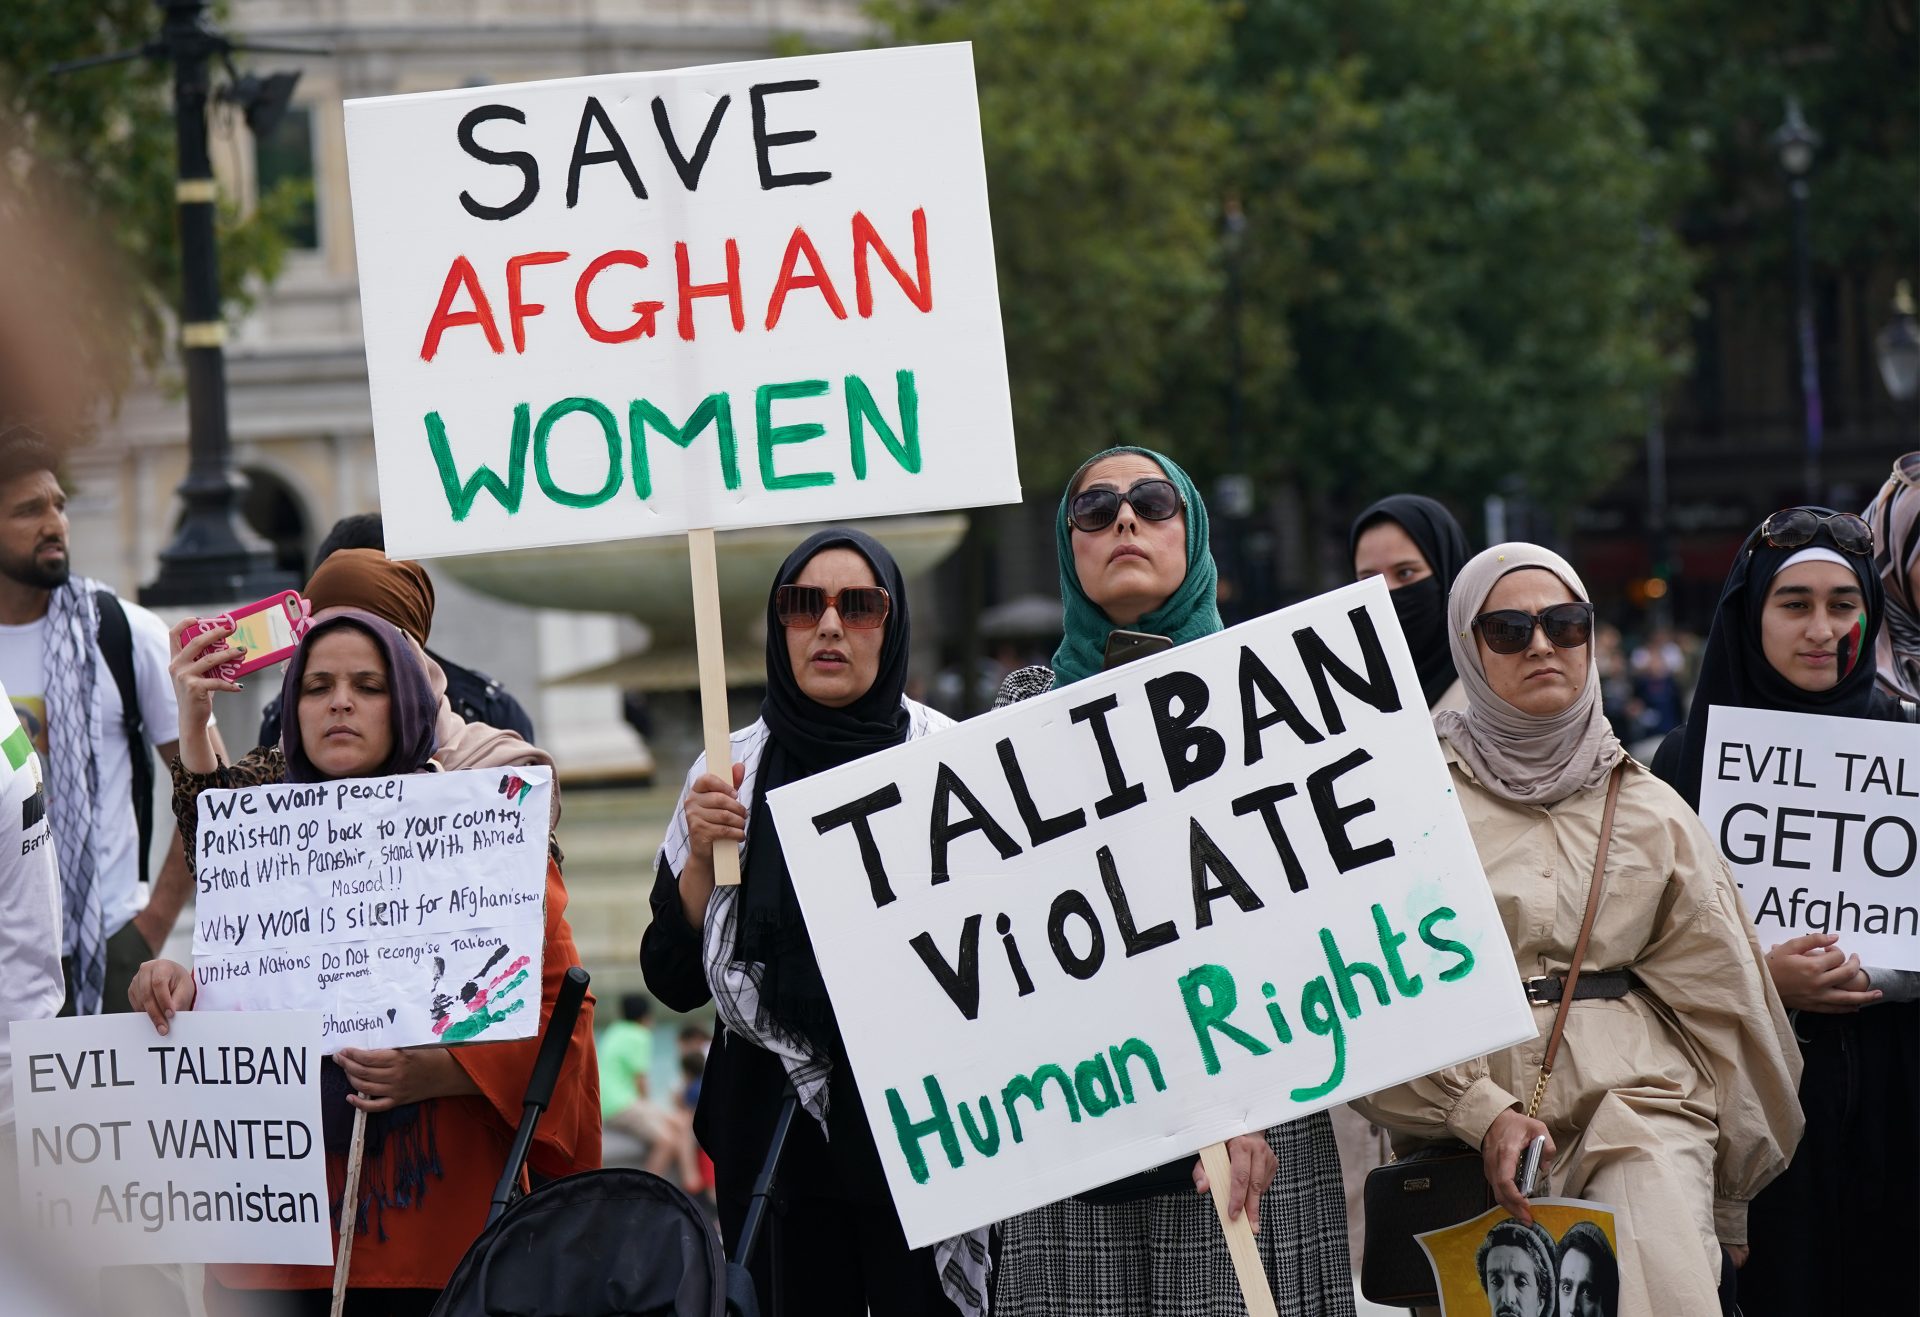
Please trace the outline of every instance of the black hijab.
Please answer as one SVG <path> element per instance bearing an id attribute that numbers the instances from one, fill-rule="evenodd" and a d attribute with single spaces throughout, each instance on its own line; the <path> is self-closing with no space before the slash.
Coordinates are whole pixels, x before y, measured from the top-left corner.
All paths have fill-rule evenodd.
<path id="1" fill-rule="evenodd" d="M 770 733 L 758 768 L 755 795 L 762 800 L 777 787 L 906 741 L 910 719 L 903 702 L 910 645 L 909 611 L 904 579 L 892 555 L 872 537 L 850 528 L 828 528 L 809 537 L 790 554 L 777 573 L 768 596 L 766 658 L 768 688 L 761 711 Z M 845 708 L 829 708 L 804 695 L 793 671 L 775 601 L 779 586 L 793 583 L 814 556 L 831 548 L 848 548 L 863 556 L 891 600 L 874 681 L 865 694 Z M 743 877 L 741 932 L 735 948 L 739 961 L 764 965 L 760 995 L 775 1020 L 825 1053 L 837 1039 L 837 1027 L 770 811 L 756 810 L 751 824 Z"/>
<path id="2" fill-rule="evenodd" d="M 1465 531 L 1448 510 L 1435 499 L 1415 494 L 1389 495 L 1368 507 L 1354 522 L 1349 537 L 1349 561 L 1354 557 L 1362 533 L 1384 520 L 1398 524 L 1414 542 L 1432 570 L 1433 576 L 1391 591 L 1391 597 L 1416 665 L 1425 697 L 1430 707 L 1447 693 L 1458 678 L 1448 640 L 1446 615 L 1448 595 L 1458 574 L 1471 555 Z"/>
<path id="3" fill-rule="evenodd" d="M 1842 551 L 1824 525 L 1808 544 L 1784 549 L 1767 545 L 1756 527 L 1739 550 L 1720 597 L 1704 651 L 1686 723 L 1664 741 L 1651 767 L 1697 810 L 1710 708 L 1717 705 L 1845 717 L 1875 717 L 1875 640 L 1884 620 L 1885 595 L 1872 558 Z M 1761 637 L 1762 612 L 1774 578 L 1791 558 L 1809 548 L 1824 548 L 1840 554 L 1859 580 L 1866 612 L 1855 633 L 1840 640 L 1843 674 L 1833 687 L 1820 692 L 1801 689 L 1775 670 L 1764 654 Z"/>

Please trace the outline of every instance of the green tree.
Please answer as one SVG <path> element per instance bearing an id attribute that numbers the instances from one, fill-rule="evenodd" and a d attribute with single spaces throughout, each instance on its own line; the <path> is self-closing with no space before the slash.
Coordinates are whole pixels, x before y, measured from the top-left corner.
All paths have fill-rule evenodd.
<path id="1" fill-rule="evenodd" d="M 52 77 L 48 70 L 59 62 L 139 47 L 156 36 L 162 14 L 152 0 L 28 0 L 0 6 L 0 123 L 11 122 L 25 144 L 5 162 L 0 204 L 27 207 L 57 202 L 71 212 L 62 218 L 94 230 L 111 253 L 106 279 L 124 296 L 104 302 L 87 338 L 88 372 L 102 387 L 118 393 L 136 362 L 154 366 L 164 353 L 164 311 L 176 304 L 181 280 L 174 193 L 175 155 L 169 68 L 143 60 Z M 302 200 L 299 188 L 278 188 L 245 216 L 224 197 L 220 206 L 221 285 L 230 307 L 244 306 L 250 286 L 277 274 L 284 245 L 279 234 Z"/>
<path id="2" fill-rule="evenodd" d="M 1246 4 L 1072 0 L 965 0 L 887 12 L 896 39 L 975 42 L 1017 422 L 1027 483 L 1043 489 L 1074 456 L 1114 437 L 1166 442 L 1205 475 L 1242 465 L 1263 482 L 1297 481 L 1309 508 L 1340 510 L 1392 487 L 1419 487 L 1464 500 L 1514 485 L 1562 503 L 1612 476 L 1631 452 L 1652 396 L 1672 372 L 1688 274 L 1671 230 L 1670 163 L 1650 142 L 1643 121 L 1653 90 L 1631 30 L 1616 7 L 1535 0 L 1250 0 Z M 1244 440 L 1237 458 L 1227 436 L 1229 377 L 1220 214 L 1232 198 L 1248 219 L 1241 260 Z"/>
<path id="3" fill-rule="evenodd" d="M 879 11 L 891 39 L 902 44 L 973 41 L 1000 287 L 1023 479 L 1031 490 L 1054 489 L 1085 454 L 1109 443 L 1170 441 L 1180 417 L 1181 384 L 1167 375 L 1177 349 L 1216 317 L 1219 289 L 1213 228 L 1232 139 L 1219 76 L 1228 45 L 1225 14 L 1214 0 L 969 0 L 958 4 L 886 5 Z"/>

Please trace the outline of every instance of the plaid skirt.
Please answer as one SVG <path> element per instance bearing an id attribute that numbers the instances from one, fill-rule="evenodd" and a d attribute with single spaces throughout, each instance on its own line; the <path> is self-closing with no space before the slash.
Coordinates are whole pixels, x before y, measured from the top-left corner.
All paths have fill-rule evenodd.
<path id="1" fill-rule="evenodd" d="M 1245 1309 L 1210 1194 L 1186 1193 L 1106 1206 L 1064 1200 L 1010 1219 L 1002 1224 L 1000 1258 L 993 1271 L 994 1317 L 1244 1317 Z M 1258 1245 L 1281 1317 L 1354 1317 L 1354 1304 L 1340 1163 L 1328 1116 L 1317 1114 L 1265 1131 L 1280 1170 L 1261 1200 Z"/>

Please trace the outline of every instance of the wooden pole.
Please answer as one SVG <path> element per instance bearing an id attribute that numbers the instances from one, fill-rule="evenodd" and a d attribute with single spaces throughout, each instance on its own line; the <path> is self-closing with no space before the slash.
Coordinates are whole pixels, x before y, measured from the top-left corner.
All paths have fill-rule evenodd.
<path id="1" fill-rule="evenodd" d="M 340 1221 L 336 1265 L 330 1313 L 331 1317 L 341 1317 L 346 1292 L 358 1205 L 358 1192 L 364 1150 L 367 1112 L 356 1106 L 351 1136 Z"/>
<path id="2" fill-rule="evenodd" d="M 1231 1188 L 1230 1156 L 1226 1144 L 1222 1142 L 1202 1147 L 1200 1155 L 1249 1317 L 1277 1317 L 1277 1309 L 1266 1277 L 1249 1217 L 1243 1213 L 1238 1219 L 1230 1219 L 1229 1196 Z"/>
<path id="3" fill-rule="evenodd" d="M 703 732 L 708 772 L 730 781 L 731 767 L 729 712 L 714 530 L 707 528 L 689 530 L 688 535 Z M 715 885 L 733 886 L 740 883 L 737 847 L 716 846 L 712 855 Z"/>

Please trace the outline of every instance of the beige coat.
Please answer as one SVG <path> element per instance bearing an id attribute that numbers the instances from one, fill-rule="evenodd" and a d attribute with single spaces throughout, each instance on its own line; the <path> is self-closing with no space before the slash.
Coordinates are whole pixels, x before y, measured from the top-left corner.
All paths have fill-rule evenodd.
<path id="1" fill-rule="evenodd" d="M 1799 1052 L 1738 892 L 1698 818 L 1672 790 L 1631 759 L 1624 771 L 1602 901 L 1582 972 L 1631 968 L 1643 985 L 1623 999 L 1575 1002 L 1540 1115 L 1557 1145 L 1550 1191 L 1613 1204 L 1621 1249 L 1622 1317 L 1715 1313 L 1720 1244 L 1744 1244 L 1746 1203 L 1783 1169 L 1800 1136 Z M 1513 804 L 1485 789 L 1444 742 L 1461 803 L 1524 978 L 1568 969 L 1591 877 L 1605 795 L 1605 784 L 1546 807 Z M 1453 1136 L 1477 1147 L 1498 1113 L 1526 1104 L 1537 1082 L 1555 1008 L 1535 1007 L 1539 1039 L 1378 1093 L 1354 1105 L 1392 1132 L 1397 1147 Z"/>

